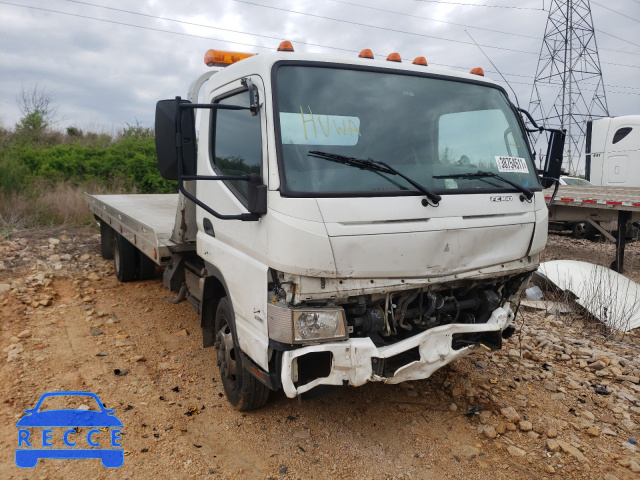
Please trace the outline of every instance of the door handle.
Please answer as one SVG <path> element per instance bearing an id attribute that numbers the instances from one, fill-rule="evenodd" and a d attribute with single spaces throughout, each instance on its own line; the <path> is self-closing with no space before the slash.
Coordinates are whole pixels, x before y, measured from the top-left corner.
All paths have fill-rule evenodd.
<path id="1" fill-rule="evenodd" d="M 204 232 L 208 235 L 215 237 L 213 226 L 210 219 L 208 218 L 204 218 L 203 222 Z"/>

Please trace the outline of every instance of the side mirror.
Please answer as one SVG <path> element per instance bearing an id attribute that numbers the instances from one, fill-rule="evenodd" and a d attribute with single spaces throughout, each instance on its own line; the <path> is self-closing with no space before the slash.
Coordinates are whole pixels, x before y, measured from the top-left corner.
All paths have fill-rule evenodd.
<path id="1" fill-rule="evenodd" d="M 544 188 L 549 188 L 560 177 L 561 173 L 563 158 L 563 153 L 566 135 L 566 130 L 549 129 L 550 134 L 543 177 L 541 181 Z"/>
<path id="2" fill-rule="evenodd" d="M 179 140 L 176 134 L 176 116 L 179 104 L 177 99 L 157 101 L 155 120 L 155 139 L 158 168 L 163 178 L 170 180 L 178 180 L 178 158 L 177 147 L 181 147 L 183 160 L 182 171 L 183 175 L 196 175 L 197 152 L 195 122 L 195 115 L 193 109 L 181 109 L 181 126 L 182 134 Z M 179 103 L 190 103 L 184 99 Z"/>
<path id="3" fill-rule="evenodd" d="M 259 216 L 267 213 L 267 186 L 263 184 L 260 175 L 255 173 L 249 174 L 248 191 L 248 211 L 251 213 Z"/>

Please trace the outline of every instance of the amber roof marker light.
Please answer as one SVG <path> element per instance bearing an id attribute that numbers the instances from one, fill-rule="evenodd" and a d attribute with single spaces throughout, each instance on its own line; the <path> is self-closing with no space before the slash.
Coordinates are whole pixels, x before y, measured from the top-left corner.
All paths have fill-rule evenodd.
<path id="1" fill-rule="evenodd" d="M 428 66 L 428 64 L 426 58 L 422 56 L 415 58 L 412 63 L 415 65 Z"/>
<path id="2" fill-rule="evenodd" d="M 483 76 L 484 76 L 484 72 L 482 68 L 478 67 L 471 69 L 469 73 L 476 75 Z"/>
<path id="3" fill-rule="evenodd" d="M 294 49 L 290 41 L 282 41 L 278 47 L 277 51 L 288 51 L 292 52 L 295 50 Z"/>
<path id="4" fill-rule="evenodd" d="M 359 53 L 358 58 L 374 59 L 374 57 L 373 53 L 371 49 L 364 49 Z"/>
<path id="5" fill-rule="evenodd" d="M 399 62 L 400 64 L 401 60 L 402 62 L 400 54 L 395 52 L 390 54 L 389 54 L 386 60 L 388 61 Z"/>
<path id="6" fill-rule="evenodd" d="M 210 67 L 225 67 L 242 60 L 255 55 L 252 53 L 236 52 L 210 49 L 205 53 L 204 60 L 205 64 Z"/>

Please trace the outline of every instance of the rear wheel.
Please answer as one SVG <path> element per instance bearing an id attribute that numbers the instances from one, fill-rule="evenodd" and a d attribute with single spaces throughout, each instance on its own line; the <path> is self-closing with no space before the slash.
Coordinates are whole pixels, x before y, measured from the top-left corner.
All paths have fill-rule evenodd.
<path id="1" fill-rule="evenodd" d="M 572 236 L 577 239 L 587 239 L 592 240 L 595 238 L 597 231 L 590 223 L 585 222 L 576 223 L 573 227 L 572 232 Z"/>
<path id="2" fill-rule="evenodd" d="M 138 261 L 137 262 L 137 278 L 140 280 L 145 280 L 152 279 L 155 275 L 155 270 L 156 264 L 148 257 L 143 253 L 139 251 L 136 251 Z"/>
<path id="3" fill-rule="evenodd" d="M 103 258 L 109 260 L 113 259 L 114 255 L 114 241 L 115 231 L 108 225 L 102 221 L 100 221 L 100 227 L 101 249 L 101 254 Z"/>
<path id="4" fill-rule="evenodd" d="M 229 402 L 240 411 L 246 411 L 259 408 L 267 403 L 270 390 L 250 373 L 247 369 L 243 367 L 235 329 L 234 321 L 228 299 L 224 297 L 220 301 L 217 308 L 215 319 L 215 329 L 216 335 L 215 345 L 218 365 L 225 393 Z"/>
<path id="5" fill-rule="evenodd" d="M 114 236 L 115 243 L 114 248 L 114 266 L 117 279 L 122 282 L 129 282 L 135 280 L 136 276 L 136 269 L 137 265 L 136 258 L 136 250 L 134 246 L 120 234 L 115 233 Z"/>

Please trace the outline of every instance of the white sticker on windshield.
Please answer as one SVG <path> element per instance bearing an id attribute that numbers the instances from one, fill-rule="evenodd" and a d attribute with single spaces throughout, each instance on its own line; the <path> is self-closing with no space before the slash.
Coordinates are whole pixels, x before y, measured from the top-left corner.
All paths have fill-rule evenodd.
<path id="1" fill-rule="evenodd" d="M 499 156 L 495 156 L 496 161 L 498 168 L 500 172 L 528 173 L 529 171 L 525 158 L 515 157 Z"/>
<path id="2" fill-rule="evenodd" d="M 356 146 L 360 136 L 360 119 L 357 117 L 320 114 L 314 114 L 308 106 L 305 112 L 301 106 L 298 113 L 280 112 L 281 135 L 283 144 L 312 145 Z"/>

